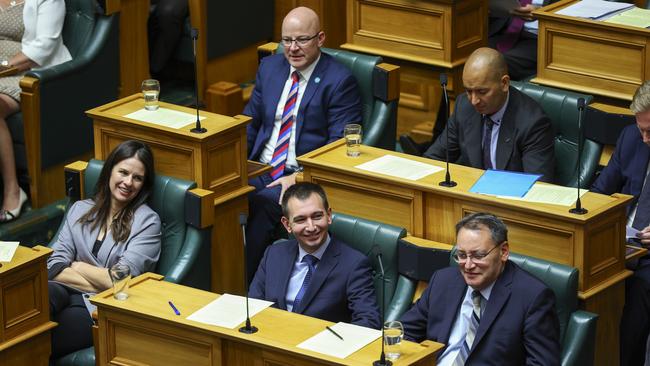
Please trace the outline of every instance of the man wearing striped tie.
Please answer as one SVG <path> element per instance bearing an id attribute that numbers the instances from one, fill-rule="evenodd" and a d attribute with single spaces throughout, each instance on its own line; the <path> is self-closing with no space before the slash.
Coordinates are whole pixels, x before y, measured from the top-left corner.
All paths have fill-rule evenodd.
<path id="1" fill-rule="evenodd" d="M 251 279 L 267 245 L 272 241 L 274 231 L 282 215 L 279 203 L 283 192 L 295 182 L 295 173 L 299 168 L 296 157 L 309 152 L 342 137 L 344 126 L 349 123 L 359 123 L 362 119 L 362 110 L 357 81 L 348 69 L 320 50 L 325 40 L 325 33 L 321 30 L 319 18 L 313 10 L 305 7 L 298 7 L 289 12 L 282 24 L 282 37 L 283 53 L 263 58 L 258 69 L 255 87 L 243 114 L 253 117 L 247 129 L 248 159 L 272 165 L 271 172 L 248 182 L 257 189 L 249 197 L 249 219 L 247 230 L 248 279 Z"/>
<path id="2" fill-rule="evenodd" d="M 287 231 L 296 238 L 272 245 L 266 251 L 250 287 L 250 297 L 274 302 L 274 307 L 335 322 L 341 321 L 378 329 L 381 323 L 373 284 L 372 271 L 368 257 L 327 233 L 332 220 L 331 211 L 325 193 L 319 185 L 308 182 L 302 182 L 294 185 L 285 192 L 282 203 L 283 216 L 282 222 Z"/>
<path id="3" fill-rule="evenodd" d="M 445 268 L 434 273 L 427 288 L 415 305 L 402 318 L 406 338 L 418 342 L 427 339 L 447 344 L 439 358 L 438 365 L 560 365 L 559 322 L 556 314 L 554 294 L 543 283 L 508 260 L 509 250 L 506 225 L 493 214 L 477 213 L 464 218 L 456 225 L 457 239 L 455 256 L 460 268 Z"/>

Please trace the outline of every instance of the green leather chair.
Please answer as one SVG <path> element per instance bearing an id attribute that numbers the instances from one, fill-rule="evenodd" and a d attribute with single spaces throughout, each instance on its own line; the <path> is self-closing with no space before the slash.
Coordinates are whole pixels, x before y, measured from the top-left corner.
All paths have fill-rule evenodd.
<path id="1" fill-rule="evenodd" d="M 555 133 L 555 179 L 553 183 L 564 186 L 577 187 L 578 183 L 577 167 L 578 163 L 578 140 L 582 138 L 582 148 L 580 184 L 582 188 L 589 188 L 595 176 L 602 150 L 602 145 L 592 140 L 580 136 L 578 126 L 578 117 L 577 102 L 578 98 L 584 98 L 587 105 L 593 100 L 593 96 L 538 85 L 526 82 L 511 81 L 511 85 L 537 101 L 551 120 Z M 587 123 L 583 119 L 583 130 Z"/>
<path id="2" fill-rule="evenodd" d="M 189 223 L 196 220 L 200 214 L 200 205 L 195 205 L 196 201 L 189 198 L 189 190 L 196 188 L 196 183 L 161 175 L 156 175 L 152 193 L 148 201 L 149 206 L 159 214 L 162 224 L 162 244 L 161 254 L 155 272 L 165 276 L 164 280 L 202 289 L 209 290 L 210 286 L 210 228 L 200 229 Z M 83 176 L 84 184 L 80 185 L 74 182 L 74 178 L 66 179 L 71 182 L 67 192 L 77 192 L 80 186 L 84 187 L 83 197 L 91 197 L 104 162 L 97 160 L 90 160 Z M 95 365 L 95 349 L 91 347 L 73 353 L 61 358 L 55 362 L 55 366 L 68 366 Z M 71 197 L 71 203 L 80 198 L 77 194 L 77 197 Z"/>
<path id="3" fill-rule="evenodd" d="M 417 283 L 399 272 L 398 267 L 398 246 L 400 239 L 406 236 L 406 230 L 401 228 L 339 213 L 335 213 L 333 217 L 333 222 L 329 229 L 330 233 L 337 238 L 347 243 L 352 247 L 369 256 L 370 262 L 375 274 L 374 284 L 378 300 L 378 304 L 381 309 L 382 282 L 379 275 L 380 271 L 378 262 L 373 253 L 373 248 L 378 247 L 382 253 L 386 284 L 384 297 L 386 309 L 385 320 L 397 320 L 411 306 Z"/>
<path id="4" fill-rule="evenodd" d="M 391 100 L 391 93 L 389 89 L 387 72 L 376 66 L 383 62 L 381 57 L 356 53 L 348 51 L 325 48 L 321 48 L 321 51 L 332 56 L 339 62 L 347 66 L 358 81 L 363 109 L 362 121 L 349 121 L 352 122 L 360 122 L 363 126 L 363 144 L 393 151 L 395 150 L 396 140 L 398 96 Z M 277 53 L 283 52 L 283 45 L 278 43 Z"/>
<path id="5" fill-rule="evenodd" d="M 91 119 L 84 114 L 86 110 L 116 99 L 118 95 L 119 69 L 119 20 L 117 15 L 106 16 L 102 13 L 95 0 L 66 0 L 66 13 L 62 34 L 64 43 L 72 55 L 72 60 L 52 67 L 30 70 L 22 81 L 31 80 L 27 83 L 34 86 L 30 88 L 23 86 L 23 92 L 34 95 L 34 104 L 26 103 L 21 104 L 21 111 L 11 116 L 7 121 L 13 140 L 19 182 L 24 189 L 42 184 L 40 177 L 42 171 L 54 166 L 68 163 L 78 159 L 80 155 L 93 150 L 93 129 Z M 39 207 L 55 200 L 44 201 L 37 199 Z"/>
<path id="6" fill-rule="evenodd" d="M 574 366 L 593 365 L 594 358 L 596 329 L 598 315 L 596 314 L 577 309 L 578 269 L 536 258 L 510 252 L 509 259 L 517 265 L 542 281 L 554 292 L 556 299 L 556 309 L 560 325 L 561 366 Z M 450 254 L 450 265 L 458 265 L 453 258 L 454 249 Z"/>

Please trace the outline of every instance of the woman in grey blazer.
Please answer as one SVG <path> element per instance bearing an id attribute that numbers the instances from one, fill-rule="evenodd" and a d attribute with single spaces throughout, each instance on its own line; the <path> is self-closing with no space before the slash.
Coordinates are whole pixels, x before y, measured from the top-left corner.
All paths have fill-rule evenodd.
<path id="1" fill-rule="evenodd" d="M 52 331 L 52 359 L 56 359 L 69 353 L 92 345 L 92 320 L 87 307 L 89 294 L 100 292 L 113 286 L 107 269 L 118 263 L 127 265 L 134 276 L 154 269 L 161 251 L 161 224 L 158 215 L 145 203 L 150 193 L 154 181 L 153 158 L 151 150 L 146 144 L 136 141 L 126 141 L 113 150 L 105 161 L 97 183 L 95 197 L 76 202 L 68 211 L 63 225 L 53 246 L 54 253 L 48 260 L 50 307 L 52 320 L 60 324 Z"/>

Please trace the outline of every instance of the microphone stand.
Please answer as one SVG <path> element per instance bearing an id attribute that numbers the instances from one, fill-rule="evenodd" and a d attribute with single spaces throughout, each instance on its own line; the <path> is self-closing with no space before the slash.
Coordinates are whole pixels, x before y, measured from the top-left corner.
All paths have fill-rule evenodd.
<path id="1" fill-rule="evenodd" d="M 578 165 L 577 169 L 578 173 L 577 182 L 577 197 L 576 206 L 568 211 L 573 214 L 582 215 L 586 214 L 588 210 L 582 207 L 581 202 L 580 196 L 581 178 L 581 167 L 582 145 L 582 124 L 583 114 L 585 106 L 585 102 L 584 98 L 578 98 L 577 105 L 579 113 L 578 118 L 578 126 L 579 130 L 578 139 Z"/>
<path id="2" fill-rule="evenodd" d="M 246 247 L 247 247 L 245 231 L 247 219 L 247 215 L 244 213 L 240 213 L 239 217 L 240 225 L 242 229 L 243 240 L 244 248 L 244 276 L 246 305 L 246 321 L 245 326 L 239 328 L 239 332 L 247 334 L 252 334 L 257 332 L 258 328 L 251 325 L 251 322 L 249 312 L 249 285 L 247 275 L 248 272 L 247 263 Z"/>
<path id="3" fill-rule="evenodd" d="M 375 247 L 377 260 L 380 268 L 380 273 L 382 284 L 382 288 L 381 305 L 382 309 L 381 316 L 382 323 L 381 324 L 382 333 L 381 340 L 382 347 L 381 352 L 380 359 L 373 362 L 373 366 L 392 366 L 392 362 L 390 360 L 386 360 L 385 351 L 385 329 L 384 325 L 385 321 L 385 273 L 383 265 L 382 257 L 381 253 L 377 247 Z"/>
<path id="4" fill-rule="evenodd" d="M 457 185 L 457 183 L 451 180 L 449 165 L 449 130 L 447 125 L 445 129 L 446 137 L 446 168 L 445 181 L 439 182 L 439 186 L 448 187 L 453 187 Z M 448 124 L 450 114 L 449 107 L 449 102 L 447 88 L 447 75 L 444 73 L 440 73 L 440 83 L 443 90 L 444 99 L 445 103 L 445 117 Z"/>
<path id="5" fill-rule="evenodd" d="M 192 27 L 191 32 L 191 36 L 193 40 L 194 69 L 195 77 L 195 93 L 196 115 L 196 122 L 195 127 L 190 130 L 191 132 L 199 134 L 207 132 L 207 130 L 201 126 L 199 114 L 199 108 L 198 85 L 198 81 L 197 58 L 197 49 L 198 29 Z"/>

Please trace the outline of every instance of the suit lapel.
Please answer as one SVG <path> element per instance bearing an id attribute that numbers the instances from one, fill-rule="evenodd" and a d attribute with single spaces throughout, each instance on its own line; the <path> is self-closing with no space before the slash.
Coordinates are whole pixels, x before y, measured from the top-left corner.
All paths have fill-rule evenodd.
<path id="1" fill-rule="evenodd" d="M 286 294 L 290 277 L 294 267 L 294 263 L 298 254 L 298 244 L 294 239 L 291 244 L 286 247 L 286 252 L 279 256 L 277 265 L 273 266 L 278 270 L 278 285 L 272 287 L 279 289 L 278 300 L 278 308 L 285 310 L 287 309 L 286 304 Z"/>
<path id="2" fill-rule="evenodd" d="M 443 313 L 441 318 L 442 320 L 440 327 L 445 333 L 441 335 L 441 342 L 448 343 L 449 337 L 454 323 L 457 319 L 461 305 L 467 290 L 467 286 L 459 271 L 457 275 L 456 279 L 452 285 L 448 287 L 446 293 L 442 296 L 438 297 L 442 299 L 449 299 L 453 301 L 449 304 L 452 306 L 446 306 L 442 309 Z"/>
<path id="3" fill-rule="evenodd" d="M 304 124 L 304 112 L 311 99 L 320 86 L 326 72 L 326 70 L 329 64 L 329 56 L 321 52 L 321 56 L 312 73 L 309 80 L 303 96 L 300 102 L 299 108 L 296 120 L 296 145 L 298 145 L 301 134 L 302 127 Z"/>
<path id="4" fill-rule="evenodd" d="M 510 94 L 508 104 L 502 118 L 499 130 L 496 152 L 496 169 L 505 171 L 513 150 L 515 127 L 516 122 L 514 114 L 515 114 L 514 108 L 510 107 L 517 105 L 518 101 L 516 99 L 517 95 L 513 88 L 510 88 Z"/>
<path id="5" fill-rule="evenodd" d="M 481 168 L 483 167 L 482 150 L 483 123 L 480 114 L 474 111 L 471 116 L 469 121 L 466 125 L 467 131 L 465 135 L 467 144 L 466 149 L 468 156 L 470 166 Z M 469 108 L 473 108 L 471 104 Z"/>
<path id="6" fill-rule="evenodd" d="M 305 308 L 309 305 L 333 269 L 338 265 L 340 252 L 340 245 L 337 240 L 330 236 L 331 240 L 328 247 L 325 251 L 313 275 L 308 288 L 298 306 L 298 310 L 295 312 L 303 313 Z"/>
<path id="7" fill-rule="evenodd" d="M 510 262 L 507 262 L 503 273 L 500 275 L 495 284 L 490 295 L 490 299 L 486 302 L 486 307 L 480 321 L 475 340 L 474 340 L 470 354 L 477 346 L 483 337 L 491 326 L 511 295 L 511 286 L 514 269 Z"/>

